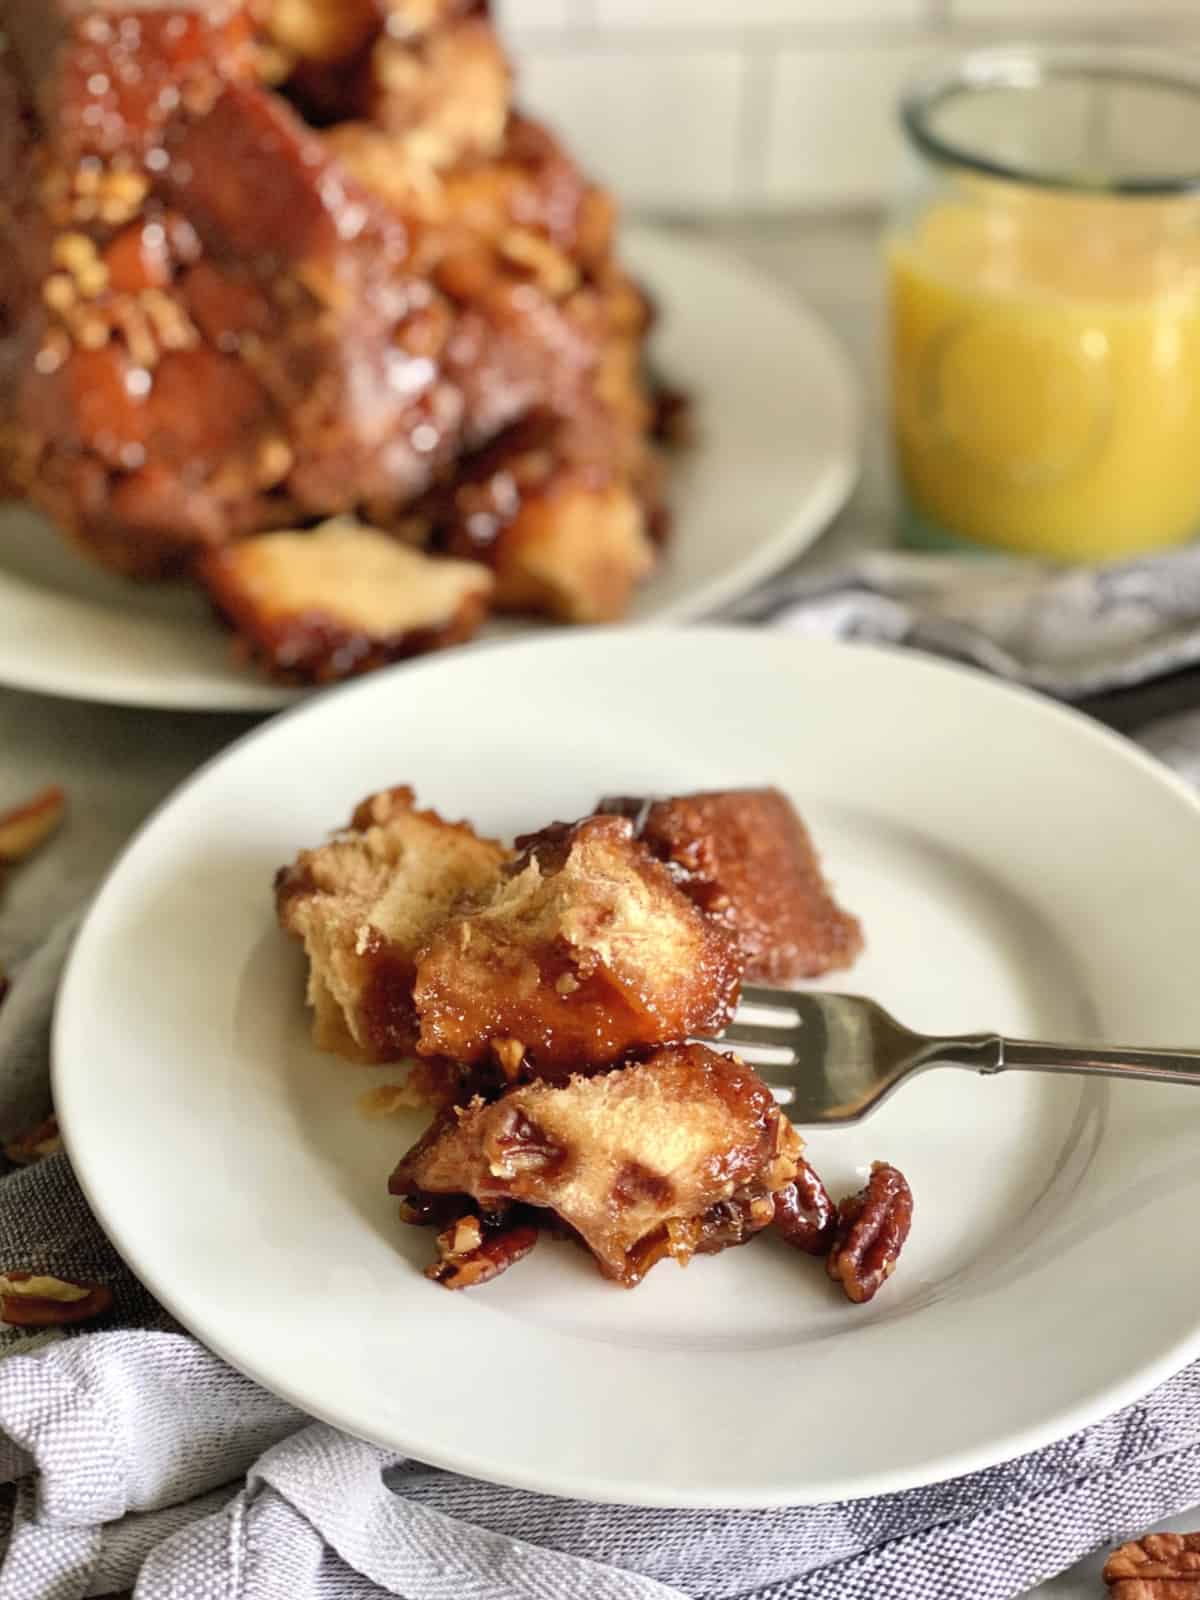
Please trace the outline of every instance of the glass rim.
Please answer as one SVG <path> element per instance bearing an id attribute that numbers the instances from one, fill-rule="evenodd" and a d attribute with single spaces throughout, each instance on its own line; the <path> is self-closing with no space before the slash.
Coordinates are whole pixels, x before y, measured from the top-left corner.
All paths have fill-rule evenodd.
<path id="1" fill-rule="evenodd" d="M 986 47 L 966 52 L 953 61 L 932 66 L 912 81 L 900 99 L 900 121 L 911 143 L 932 162 L 984 176 L 1063 193 L 1147 198 L 1200 193 L 1200 165 L 1192 172 L 1167 176 L 1159 174 L 1099 181 L 993 159 L 934 132 L 929 121 L 938 108 L 956 96 L 989 89 L 1033 90 L 1059 77 L 1087 77 L 1156 86 L 1193 95 L 1200 103 L 1200 68 L 1192 70 L 1165 52 L 1126 46 L 1074 46 L 1069 44 Z"/>

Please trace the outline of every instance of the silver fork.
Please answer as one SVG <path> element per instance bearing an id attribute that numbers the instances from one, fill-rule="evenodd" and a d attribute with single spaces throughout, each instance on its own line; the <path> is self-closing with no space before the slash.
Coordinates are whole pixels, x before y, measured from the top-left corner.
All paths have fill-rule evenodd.
<path id="1" fill-rule="evenodd" d="M 1064 1044 L 1008 1039 L 992 1032 L 931 1038 L 908 1029 L 870 999 L 837 994 L 743 987 L 738 1015 L 715 1043 L 717 1048 L 744 1056 L 788 1109 L 789 1119 L 798 1124 L 839 1124 L 861 1120 L 905 1080 L 935 1065 L 954 1065 L 987 1075 L 1017 1069 L 1200 1085 L 1200 1051 Z"/>

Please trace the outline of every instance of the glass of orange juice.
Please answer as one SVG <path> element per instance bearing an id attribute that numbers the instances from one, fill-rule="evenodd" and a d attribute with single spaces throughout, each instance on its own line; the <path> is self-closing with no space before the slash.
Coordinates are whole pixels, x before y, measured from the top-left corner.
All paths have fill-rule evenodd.
<path id="1" fill-rule="evenodd" d="M 1179 545 L 1200 533 L 1200 74 L 1143 52 L 1024 48 L 980 51 L 916 84 L 902 103 L 910 174 L 887 236 L 892 408 L 906 541 L 928 547 L 966 543 L 1065 561 L 1102 561 Z"/>

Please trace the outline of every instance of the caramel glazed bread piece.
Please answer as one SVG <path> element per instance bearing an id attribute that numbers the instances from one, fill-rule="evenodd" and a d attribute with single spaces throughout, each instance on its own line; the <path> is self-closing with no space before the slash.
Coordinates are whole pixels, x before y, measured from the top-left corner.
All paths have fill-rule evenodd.
<path id="1" fill-rule="evenodd" d="M 657 494 L 650 408 L 640 369 L 649 310 L 614 257 L 612 208 L 545 131 L 511 111 L 508 65 L 481 6 L 450 0 L 8 0 L 0 59 L 0 311 L 5 328 L 0 383 L 5 412 L 0 480 L 41 507 L 92 557 L 121 573 L 152 578 L 189 571 L 197 553 L 248 535 L 361 509 L 377 527 L 404 524 L 406 535 L 494 567 L 497 604 L 592 619 L 618 614 L 654 558 L 648 532 Z M 557 419 L 547 457 L 514 440 L 511 467 L 488 459 L 480 492 L 499 513 L 496 539 L 451 491 L 457 464 L 536 409 Z M 341 670 L 336 651 L 319 662 L 321 677 Z M 580 463 L 577 439 L 605 440 Z M 413 503 L 434 491 L 436 502 L 408 518 Z"/>
<path id="2" fill-rule="evenodd" d="M 634 838 L 631 823 L 620 817 L 595 817 L 518 840 L 519 858 L 462 822 L 446 823 L 436 812 L 416 809 L 412 790 L 402 786 L 370 797 L 358 807 L 348 827 L 277 874 L 276 893 L 280 926 L 303 943 L 310 963 L 308 994 L 318 1046 L 356 1060 L 395 1061 L 413 1053 L 481 1069 L 499 1084 L 520 1076 L 559 1076 L 612 1063 L 630 1051 L 721 1030 L 736 1007 L 743 958 L 730 931 L 696 907 Z"/>
<path id="3" fill-rule="evenodd" d="M 695 1045 L 661 1049 L 644 1062 L 559 1084 L 540 1082 L 516 1086 L 491 1104 L 480 1098 L 443 1114 L 394 1171 L 389 1189 L 402 1198 L 408 1221 L 446 1224 L 431 1276 L 455 1289 L 482 1282 L 531 1248 L 533 1214 L 549 1212 L 588 1248 L 603 1273 L 629 1288 L 666 1255 L 685 1265 L 691 1257 L 743 1242 L 774 1221 L 776 1194 L 795 1179 L 803 1145 L 764 1084 L 742 1062 Z"/>
<path id="4" fill-rule="evenodd" d="M 493 587 L 492 573 L 479 563 L 447 559 L 435 560 L 349 518 L 335 518 L 309 532 L 284 531 L 254 536 L 212 552 L 199 561 L 197 571 L 219 613 L 235 628 L 241 653 L 284 682 L 321 682 L 365 672 L 412 655 L 450 646 L 471 637 L 484 617 Z"/>
<path id="5" fill-rule="evenodd" d="M 745 978 L 770 984 L 815 977 L 851 966 L 863 947 L 860 922 L 838 905 L 826 880 L 812 838 L 788 798 L 776 788 L 704 793 L 661 799 L 615 797 L 601 800 L 598 811 L 630 817 L 640 841 L 669 868 L 680 888 L 701 908 L 734 929 L 746 958 Z"/>
<path id="6" fill-rule="evenodd" d="M 473 1065 L 492 1061 L 505 1076 L 558 1075 L 611 1062 L 630 1050 L 720 1031 L 733 1013 L 743 966 L 770 981 L 810 975 L 848 964 L 862 943 L 858 923 L 833 902 L 806 829 L 779 791 L 733 791 L 653 802 L 611 800 L 603 805 L 635 816 L 601 815 L 519 840 L 520 860 L 468 828 L 413 809 L 412 790 L 397 789 L 362 803 L 349 830 L 279 875 L 282 926 L 304 940 L 311 964 L 310 993 L 321 1047 L 382 1061 L 398 1059 L 412 1050 Z M 399 926 L 415 904 L 421 913 Z"/>
<path id="7" fill-rule="evenodd" d="M 558 824 L 516 842 L 523 854 L 506 868 L 487 898 L 438 926 L 416 964 L 413 1001 L 420 1025 L 417 1049 L 423 1055 L 445 1056 L 472 1065 L 494 1060 L 505 1076 L 564 1077 L 582 1069 L 609 1065 L 631 1051 L 721 1032 L 736 1008 L 743 960 L 733 933 L 697 907 L 635 839 L 630 821 L 614 816 L 594 816 L 572 825 Z"/>
<path id="8" fill-rule="evenodd" d="M 281 927 L 304 945 L 309 964 L 308 1000 L 314 1011 L 313 1036 L 318 1047 L 358 1062 L 393 1062 L 413 1054 L 420 1025 L 411 1000 L 417 958 L 438 926 L 461 904 L 493 889 L 511 853 L 494 841 L 479 837 L 469 824 L 446 822 L 433 810 L 417 810 L 412 789 L 399 787 L 369 796 L 356 809 L 349 824 L 324 845 L 304 851 L 276 877 L 276 902 Z"/>

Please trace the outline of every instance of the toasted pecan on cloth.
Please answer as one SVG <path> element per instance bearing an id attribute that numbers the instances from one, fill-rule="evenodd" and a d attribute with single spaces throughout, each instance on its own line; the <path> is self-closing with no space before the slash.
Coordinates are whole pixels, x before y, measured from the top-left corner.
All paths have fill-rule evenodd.
<path id="1" fill-rule="evenodd" d="M 1110 1600 L 1200 1600 L 1200 1533 L 1181 1534 L 1166 1532 L 1146 1535 L 1142 1539 L 1125 1543 L 1108 1558 L 1103 1570 L 1103 1577 L 1110 1590 Z"/>

